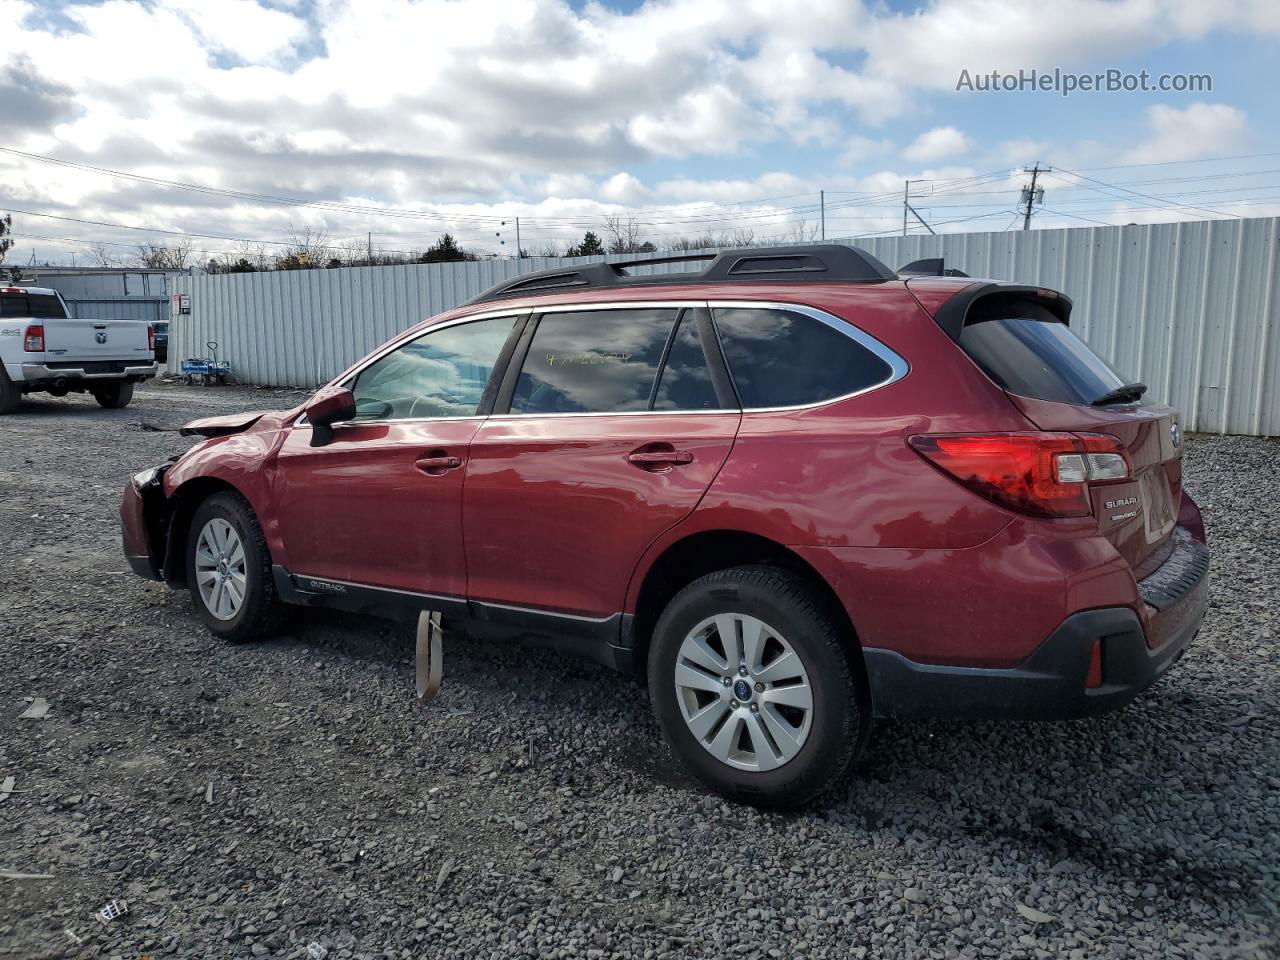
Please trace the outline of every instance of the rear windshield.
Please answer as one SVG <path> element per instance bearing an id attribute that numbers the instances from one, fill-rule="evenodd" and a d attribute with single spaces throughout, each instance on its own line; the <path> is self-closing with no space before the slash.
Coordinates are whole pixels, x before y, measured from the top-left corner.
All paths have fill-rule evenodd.
<path id="1" fill-rule="evenodd" d="M 0 294 L 0 318 L 40 318 L 61 319 L 65 317 L 61 303 L 56 296 L 48 294 Z"/>
<path id="2" fill-rule="evenodd" d="M 960 346 L 992 380 L 1011 393 L 1040 400 L 1086 405 L 1128 382 L 1046 308 L 1034 302 L 997 298 L 974 306 L 961 333 Z"/>

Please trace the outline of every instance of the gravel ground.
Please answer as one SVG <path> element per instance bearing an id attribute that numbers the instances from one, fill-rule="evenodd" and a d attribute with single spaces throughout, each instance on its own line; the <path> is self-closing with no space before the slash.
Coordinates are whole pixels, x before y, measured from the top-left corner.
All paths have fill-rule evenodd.
<path id="1" fill-rule="evenodd" d="M 85 399 L 36 399 L 0 423 L 0 625 L 0 778 L 15 777 L 14 792 L 0 804 L 0 870 L 52 875 L 52 879 L 0 879 L 0 957 L 303 957 L 313 941 L 334 957 L 874 957 L 1280 957 L 1280 772 L 1275 591 L 1280 588 L 1280 444 L 1244 438 L 1191 438 L 1187 454 L 1190 484 L 1205 508 L 1214 552 L 1214 601 L 1201 638 L 1166 680 L 1118 716 L 1063 724 L 883 724 L 846 791 L 796 816 L 725 805 L 673 768 L 638 682 L 547 652 L 450 637 L 442 696 L 422 707 L 412 697 L 412 632 L 397 624 L 298 610 L 280 638 L 238 649 L 215 641 L 196 624 L 187 596 L 127 574 L 114 515 L 126 475 L 186 448 L 177 434 L 142 430 L 219 412 L 291 405 L 296 393 L 151 385 L 124 411 L 104 411 Z M 103 925 L 92 913 L 113 898 L 127 900 L 128 914 Z M 46 719 L 19 719 L 30 696 L 48 699 Z"/>

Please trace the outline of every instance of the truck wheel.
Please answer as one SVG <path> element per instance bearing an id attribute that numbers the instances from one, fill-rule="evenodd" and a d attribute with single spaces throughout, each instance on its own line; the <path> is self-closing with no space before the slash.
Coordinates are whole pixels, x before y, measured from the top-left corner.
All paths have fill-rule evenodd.
<path id="1" fill-rule="evenodd" d="M 658 620 L 650 649 L 648 669 L 649 690 L 659 724 L 674 753 L 709 787 L 733 799 L 766 807 L 783 808 L 803 805 L 845 776 L 864 745 L 870 730 L 870 705 L 860 656 L 829 611 L 827 601 L 802 578 L 774 567 L 744 566 L 712 573 L 693 582 L 676 595 Z"/>
<path id="2" fill-rule="evenodd" d="M 118 382 L 112 384 L 95 387 L 92 391 L 95 398 L 102 407 L 112 409 L 120 409 L 126 407 L 132 399 L 135 385 L 131 382 Z"/>
<path id="3" fill-rule="evenodd" d="M 2 365 L 0 365 L 0 415 L 16 412 L 21 402 L 22 392 L 20 388 L 10 380 Z"/>
<path id="4" fill-rule="evenodd" d="M 197 614 L 214 634 L 234 642 L 256 639 L 270 633 L 274 626 L 279 607 L 272 575 L 270 554 L 259 522 L 249 505 L 238 493 L 224 492 L 208 497 L 194 512 L 187 539 L 187 580 Z"/>

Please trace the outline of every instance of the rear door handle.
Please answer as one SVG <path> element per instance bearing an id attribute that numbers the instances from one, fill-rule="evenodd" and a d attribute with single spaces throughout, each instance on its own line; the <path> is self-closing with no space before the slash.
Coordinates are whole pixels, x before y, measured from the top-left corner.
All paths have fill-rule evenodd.
<path id="1" fill-rule="evenodd" d="M 449 470 L 459 468 L 462 463 L 460 457 L 448 455 L 434 455 L 423 457 L 415 461 L 415 466 L 424 473 L 434 476 L 442 475 Z"/>

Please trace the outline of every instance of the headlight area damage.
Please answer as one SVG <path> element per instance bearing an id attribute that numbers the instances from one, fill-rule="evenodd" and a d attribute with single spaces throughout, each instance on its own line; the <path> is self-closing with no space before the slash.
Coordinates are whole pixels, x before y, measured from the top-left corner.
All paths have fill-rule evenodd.
<path id="1" fill-rule="evenodd" d="M 126 558 L 135 574 L 154 580 L 164 580 L 164 561 L 169 520 L 169 508 L 163 488 L 163 475 L 173 464 L 166 463 L 135 474 L 128 482 L 121 502 L 120 513 L 124 550 Z"/>
<path id="2" fill-rule="evenodd" d="M 140 576 L 181 586 L 185 578 L 182 560 L 173 549 L 173 518 L 181 509 L 180 494 L 171 498 L 165 491 L 165 475 L 182 458 L 174 457 L 170 461 L 135 474 L 126 485 L 120 508 L 124 552 L 133 571 Z M 177 431 L 181 436 L 215 440 L 250 431 L 254 428 L 271 430 L 294 416 L 296 412 L 264 411 L 260 410 L 198 419 L 186 423 Z"/>

